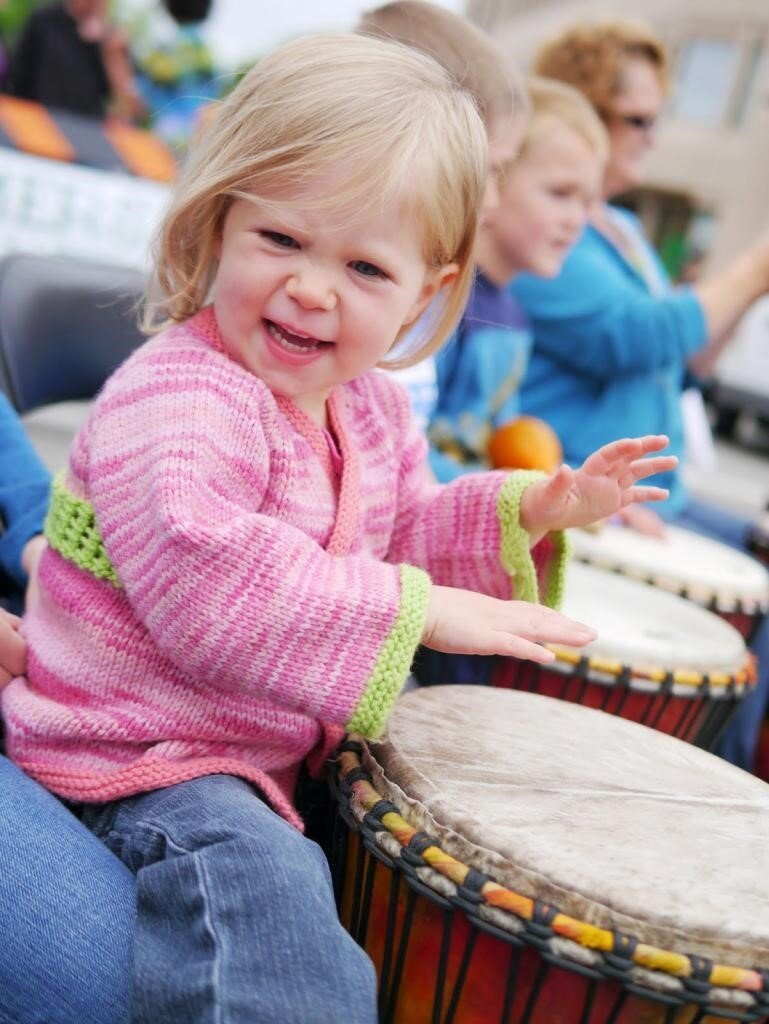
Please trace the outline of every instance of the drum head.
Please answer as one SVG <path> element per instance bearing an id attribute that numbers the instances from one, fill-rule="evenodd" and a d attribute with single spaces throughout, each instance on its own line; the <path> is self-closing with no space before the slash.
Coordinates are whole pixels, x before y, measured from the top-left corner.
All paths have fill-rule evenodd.
<path id="1" fill-rule="evenodd" d="M 645 536 L 624 527 L 605 525 L 596 531 L 572 530 L 570 536 L 575 559 L 606 569 L 610 569 L 679 593 L 684 593 L 692 600 L 708 606 L 714 600 L 725 612 L 742 604 L 748 611 L 752 608 L 766 609 L 769 605 L 769 572 L 754 559 L 721 543 L 677 527 L 667 526 L 665 539 Z"/>
<path id="2" fill-rule="evenodd" d="M 378 792 L 391 799 L 411 825 L 428 833 L 450 854 L 518 893 L 549 902 L 580 921 L 630 933 L 645 943 L 741 967 L 769 967 L 769 786 L 705 752 L 663 734 L 595 710 L 531 694 L 478 687 L 444 686 L 408 692 L 396 703 L 384 741 L 370 745 L 364 759 Z"/>
<path id="3" fill-rule="evenodd" d="M 746 647 L 738 631 L 724 620 L 702 608 L 673 594 L 591 566 L 574 562 L 568 568 L 563 613 L 597 629 L 598 639 L 580 650 L 585 657 L 619 661 L 624 666 L 643 671 L 652 669 L 696 671 L 705 674 L 723 672 L 734 676 L 745 667 Z"/>

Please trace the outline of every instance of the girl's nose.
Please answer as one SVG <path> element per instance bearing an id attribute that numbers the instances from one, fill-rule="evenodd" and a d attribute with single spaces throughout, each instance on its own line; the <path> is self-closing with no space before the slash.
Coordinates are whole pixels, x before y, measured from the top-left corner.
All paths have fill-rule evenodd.
<path id="1" fill-rule="evenodd" d="M 286 284 L 286 291 L 289 297 L 298 302 L 303 308 L 330 311 L 334 309 L 337 303 L 337 297 L 327 275 L 315 269 L 311 268 L 300 273 L 296 273 L 289 278 Z"/>

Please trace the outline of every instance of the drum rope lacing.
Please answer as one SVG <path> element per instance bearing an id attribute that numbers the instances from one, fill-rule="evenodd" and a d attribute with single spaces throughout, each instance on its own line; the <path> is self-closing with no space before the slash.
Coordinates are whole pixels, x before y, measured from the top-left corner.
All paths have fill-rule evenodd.
<path id="1" fill-rule="evenodd" d="M 618 661 L 600 657 L 586 656 L 574 650 L 556 645 L 547 645 L 555 655 L 557 660 L 578 668 L 581 673 L 587 675 L 594 673 L 601 677 L 611 676 L 624 685 L 633 686 L 633 680 L 643 680 L 659 684 L 663 688 L 678 686 L 708 690 L 714 687 L 734 691 L 756 684 L 756 658 L 748 652 L 744 667 L 736 672 L 714 671 L 706 673 L 688 669 L 667 669 L 654 666 L 629 666 Z M 557 669 L 557 665 L 549 665 L 550 669 Z"/>
<path id="2" fill-rule="evenodd" d="M 508 943 L 526 943 L 539 949 L 549 962 L 592 978 L 617 980 L 630 993 L 673 1007 L 695 1004 L 699 1007 L 696 1020 L 710 1013 L 728 1020 L 753 1022 L 769 1016 L 769 970 L 719 965 L 702 956 L 672 952 L 642 942 L 632 935 L 595 926 L 562 913 L 557 907 L 513 891 L 443 850 L 436 839 L 410 825 L 395 804 L 381 796 L 374 787 L 372 776 L 362 765 L 363 741 L 352 735 L 341 745 L 336 770 L 340 799 L 349 802 L 343 819 L 360 832 L 367 850 L 386 865 L 403 873 L 409 886 L 416 889 L 441 906 L 453 906 L 462 910 L 478 930 L 494 935 Z"/>

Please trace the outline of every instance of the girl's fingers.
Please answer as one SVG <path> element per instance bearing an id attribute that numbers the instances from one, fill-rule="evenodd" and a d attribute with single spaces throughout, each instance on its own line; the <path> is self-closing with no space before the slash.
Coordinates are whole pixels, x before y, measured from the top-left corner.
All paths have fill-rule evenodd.
<path id="1" fill-rule="evenodd" d="M 630 486 L 636 481 L 660 473 L 671 471 L 678 465 L 678 459 L 674 456 L 657 456 L 657 457 L 638 459 L 631 463 L 627 470 L 618 480 L 620 487 L 624 489 Z"/>
<path id="2" fill-rule="evenodd" d="M 568 465 L 562 464 L 553 475 L 548 482 L 548 490 L 550 495 L 563 493 L 567 492 L 572 483 L 574 472 Z"/>
<path id="3" fill-rule="evenodd" d="M 545 665 L 555 659 L 553 653 L 541 644 L 548 642 L 566 646 L 582 647 L 594 640 L 597 634 L 586 626 L 567 620 L 557 628 L 545 631 L 535 639 L 528 635 L 512 634 L 500 635 L 500 654 L 532 660 Z"/>
<path id="4" fill-rule="evenodd" d="M 521 659 L 530 660 L 539 664 L 548 664 L 555 660 L 555 654 L 546 648 L 522 637 L 509 635 L 505 637 L 500 636 L 498 654 Z"/>
<path id="5" fill-rule="evenodd" d="M 539 605 L 528 605 L 521 609 L 519 602 L 511 604 L 509 613 L 494 624 L 494 629 L 538 643 L 552 642 L 566 644 L 582 645 L 595 639 L 597 634 L 593 629 L 585 624 L 567 617 L 558 612 Z"/>
<path id="6" fill-rule="evenodd" d="M 625 438 L 605 445 L 587 459 L 584 465 L 592 471 L 607 473 L 632 459 L 634 460 L 644 455 L 664 449 L 669 443 L 669 438 L 664 435 L 649 435 L 638 438 Z"/>
<path id="7" fill-rule="evenodd" d="M 669 490 L 664 488 L 649 486 L 641 486 L 637 487 L 632 487 L 624 491 L 622 495 L 622 507 L 638 502 L 643 503 L 653 501 L 661 501 L 666 499 L 669 495 Z"/>

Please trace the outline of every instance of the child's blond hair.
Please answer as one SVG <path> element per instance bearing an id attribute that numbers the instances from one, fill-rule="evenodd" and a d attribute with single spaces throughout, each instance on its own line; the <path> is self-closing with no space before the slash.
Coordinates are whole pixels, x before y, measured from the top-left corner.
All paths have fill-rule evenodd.
<path id="1" fill-rule="evenodd" d="M 158 238 L 156 265 L 165 323 L 188 319 L 207 302 L 216 267 L 216 247 L 226 212 L 236 197 L 257 197 L 261 203 L 288 197 L 299 206 L 306 202 L 307 186 L 332 167 L 337 176 L 322 207 L 351 216 L 406 202 L 424 231 L 424 258 L 430 268 L 456 263 L 460 269 L 431 315 L 419 323 L 427 337 L 413 338 L 407 354 L 389 365 L 410 365 L 438 348 L 450 334 L 463 309 L 472 281 L 472 249 L 486 178 L 486 133 L 471 96 L 433 60 L 404 46 L 351 34 L 307 37 L 287 43 L 252 68 L 220 108 L 189 157 Z M 150 331 L 160 326 L 150 306 L 144 321 Z"/>
<path id="2" fill-rule="evenodd" d="M 520 150 L 519 156 L 524 155 L 527 149 L 551 131 L 554 123 L 562 124 L 573 130 L 603 162 L 608 158 L 609 142 L 606 128 L 594 108 L 581 92 L 566 83 L 539 76 L 532 76 L 528 82 L 530 105 L 531 112 Z"/>
<path id="3" fill-rule="evenodd" d="M 394 0 L 363 14 L 356 28 L 359 33 L 401 43 L 424 52 L 441 64 L 457 82 L 473 96 L 487 129 L 493 129 L 499 121 L 524 116 L 528 108 L 528 99 L 522 76 L 513 63 L 487 34 L 457 14 L 424 0 Z"/>

